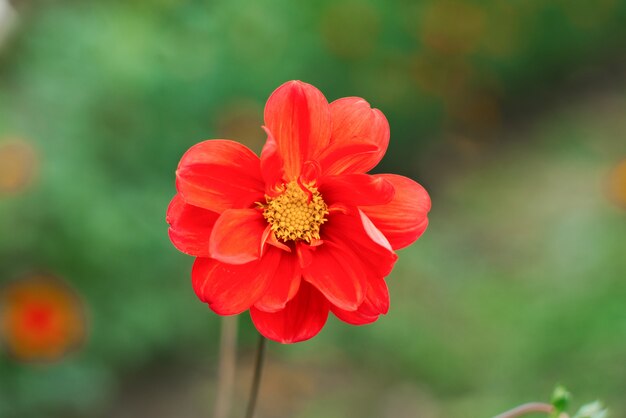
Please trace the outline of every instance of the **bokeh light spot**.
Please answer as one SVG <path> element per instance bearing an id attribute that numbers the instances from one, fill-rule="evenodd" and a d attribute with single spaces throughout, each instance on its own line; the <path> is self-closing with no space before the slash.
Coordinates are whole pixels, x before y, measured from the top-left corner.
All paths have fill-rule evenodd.
<path id="1" fill-rule="evenodd" d="M 485 12 L 477 5 L 463 1 L 449 0 L 432 2 L 424 12 L 422 16 L 422 24 L 420 28 L 419 36 L 425 45 L 432 49 L 444 54 L 460 55 L 474 51 L 478 43 L 485 32 Z"/>
<path id="2" fill-rule="evenodd" d="M 217 114 L 215 122 L 217 136 L 221 138 L 237 140 L 256 152 L 260 152 L 266 138 L 265 134 L 261 127 L 261 122 L 263 115 L 263 108 L 261 104 L 250 99 L 235 99 L 228 104 Z"/>
<path id="3" fill-rule="evenodd" d="M 0 195 L 16 193 L 25 189 L 32 183 L 36 175 L 38 159 L 35 150 L 32 145 L 24 140 L 15 138 L 9 138 L 4 140 L 0 140 Z"/>
<path id="4" fill-rule="evenodd" d="M 66 354 L 80 346 L 86 335 L 86 323 L 83 303 L 74 290 L 58 278 L 42 275 L 35 275 L 11 281 L 0 290 L 0 340 L 4 348 L 17 360 L 25 361 L 49 362 L 58 360 Z"/>
<path id="5" fill-rule="evenodd" d="M 610 200 L 626 211 L 626 158 L 625 158 L 613 168 L 609 176 L 608 183 L 608 192 Z"/>

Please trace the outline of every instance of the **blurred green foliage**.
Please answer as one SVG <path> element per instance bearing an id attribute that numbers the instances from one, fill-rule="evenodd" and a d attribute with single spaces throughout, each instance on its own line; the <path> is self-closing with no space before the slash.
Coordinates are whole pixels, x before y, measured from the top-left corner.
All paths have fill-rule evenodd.
<path id="1" fill-rule="evenodd" d="M 404 252 L 389 281 L 393 300 L 390 315 L 370 327 L 352 328 L 334 321 L 312 343 L 273 348 L 279 357 L 313 358 L 331 362 L 339 350 L 373 382 L 420 382 L 437 405 L 436 417 L 487 416 L 543 393 L 560 380 L 582 398 L 602 397 L 618 412 L 626 410 L 622 393 L 626 383 L 623 355 L 626 344 L 624 214 L 611 209 L 600 192 L 598 173 L 626 151 L 614 132 L 626 133 L 622 123 L 605 133 L 594 111 L 555 116 L 531 132 L 515 137 L 508 133 L 510 115 L 536 108 L 554 88 L 598 67 L 611 66 L 626 44 L 626 1 L 616 0 L 585 2 L 523 0 L 497 1 L 347 1 L 291 2 L 280 0 L 88 2 L 67 1 L 19 3 L 19 25 L 0 53 L 0 138 L 19 137 L 34 147 L 39 160 L 35 182 L 20 192 L 0 195 L 0 281 L 37 271 L 47 271 L 66 279 L 83 297 L 90 313 L 91 332 L 85 349 L 54 365 L 23 365 L 0 354 L 0 418 L 47 416 L 105 416 L 128 376 L 160 363 L 211 364 L 216 349 L 218 319 L 192 295 L 189 276 L 191 259 L 174 251 L 167 237 L 164 213 L 174 190 L 174 170 L 184 150 L 205 138 L 231 137 L 258 151 L 264 139 L 261 129 L 263 103 L 273 89 L 288 79 L 301 79 L 317 86 L 331 99 L 360 95 L 388 115 L 393 140 L 381 168 L 415 176 L 430 189 L 435 200 L 430 229 L 419 243 Z M 345 392 L 353 407 L 329 398 L 304 410 L 302 417 L 378 416 L 365 388 L 361 394 Z M 465 173 L 440 155 L 468 151 L 484 156 Z M 517 141 L 511 148 L 494 145 L 493 138 L 506 135 Z M 244 348 L 254 337 L 246 321 L 241 336 Z M 441 141 L 451 135 L 462 142 Z"/>

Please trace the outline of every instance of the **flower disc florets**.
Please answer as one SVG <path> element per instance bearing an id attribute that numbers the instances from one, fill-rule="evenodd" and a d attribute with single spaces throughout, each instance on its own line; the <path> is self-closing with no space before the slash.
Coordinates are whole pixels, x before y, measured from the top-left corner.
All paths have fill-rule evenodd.
<path id="1" fill-rule="evenodd" d="M 227 139 L 207 140 L 193 146 L 183 155 L 176 171 L 177 193 L 170 204 L 167 214 L 170 239 L 179 250 L 196 257 L 192 271 L 192 284 L 199 299 L 219 315 L 235 315 L 249 310 L 254 325 L 264 337 L 285 344 L 311 339 L 323 328 L 330 313 L 348 324 L 361 325 L 374 322 L 389 310 L 389 294 L 385 279 L 398 259 L 395 251 L 413 243 L 427 228 L 431 200 L 423 187 L 411 179 L 396 174 L 367 174 L 382 160 L 389 143 L 389 125 L 383 113 L 359 97 L 345 97 L 329 103 L 321 92 L 309 84 L 290 80 L 271 93 L 264 110 L 264 128 L 267 140 L 259 156 L 243 145 Z"/>
<path id="2" fill-rule="evenodd" d="M 317 188 L 310 186 L 300 186 L 297 182 L 293 181 L 284 186 L 282 193 L 274 198 L 266 196 L 266 204 L 262 206 L 264 210 L 263 215 L 269 224 L 276 237 L 283 242 L 301 240 L 309 243 L 313 240 L 320 239 L 320 227 L 326 220 L 325 216 L 329 213 L 328 208 Z"/>

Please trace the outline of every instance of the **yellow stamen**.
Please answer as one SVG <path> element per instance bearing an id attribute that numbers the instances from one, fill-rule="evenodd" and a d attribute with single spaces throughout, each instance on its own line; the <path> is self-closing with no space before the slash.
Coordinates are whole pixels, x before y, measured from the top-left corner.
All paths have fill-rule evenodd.
<path id="1" fill-rule="evenodd" d="M 320 239 L 320 227 L 326 220 L 325 215 L 329 214 L 328 209 L 316 187 L 306 186 L 306 192 L 297 182 L 293 181 L 284 186 L 281 194 L 273 198 L 266 195 L 266 204 L 261 206 L 264 210 L 263 215 L 270 225 L 276 237 L 284 242 L 302 240 L 310 244 L 312 240 Z"/>

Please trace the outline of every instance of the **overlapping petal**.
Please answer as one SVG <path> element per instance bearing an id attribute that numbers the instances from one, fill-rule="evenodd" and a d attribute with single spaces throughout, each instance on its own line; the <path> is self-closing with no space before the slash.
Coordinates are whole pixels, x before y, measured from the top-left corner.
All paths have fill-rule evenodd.
<path id="1" fill-rule="evenodd" d="M 395 250 L 409 245 L 423 233 L 428 223 L 430 199 L 423 187 L 408 178 L 391 174 L 375 175 L 365 174 L 382 159 L 389 143 L 389 125 L 384 115 L 361 98 L 354 97 L 339 99 L 329 105 L 322 93 L 311 85 L 298 81 L 282 84 L 268 99 L 264 114 L 267 139 L 260 158 L 243 145 L 229 140 L 205 141 L 191 148 L 182 158 L 176 174 L 178 193 L 171 202 L 167 216 L 171 240 L 181 251 L 198 256 L 192 271 L 193 288 L 199 298 L 220 315 L 237 314 L 249 309 L 254 326 L 267 338 L 284 343 L 303 341 L 316 335 L 324 327 L 330 310 L 342 321 L 356 325 L 374 322 L 389 310 L 389 294 L 385 280 L 397 260 Z M 323 216 L 325 220 L 313 237 L 295 236 L 277 238 L 271 228 L 279 222 L 281 228 L 301 228 L 307 218 L 321 222 Z M 266 202 L 279 202 L 278 212 L 266 220 L 257 202 Z M 294 186 L 295 181 L 310 198 L 295 198 L 285 192 Z M 321 198 L 326 205 L 317 207 L 313 219 L 307 202 Z"/>
<path id="2" fill-rule="evenodd" d="M 331 117 L 328 102 L 322 93 L 312 85 L 298 81 L 291 81 L 284 84 L 274 91 L 267 102 L 264 113 L 265 125 L 273 135 L 284 164 L 284 171 L 287 178 L 292 180 L 297 178 L 300 174 L 303 163 L 320 154 L 329 145 L 331 132 Z"/>
<path id="3" fill-rule="evenodd" d="M 248 309 L 264 294 L 279 264 L 281 249 L 270 248 L 260 260 L 240 265 L 234 265 L 223 263 L 211 258 L 197 258 L 192 269 L 192 282 L 194 290 L 199 299 L 208 304 L 212 310 L 221 315 L 229 315 L 241 313 Z"/>
<path id="4" fill-rule="evenodd" d="M 263 241 L 263 235 L 268 226 L 260 212 L 256 209 L 228 209 L 221 214 L 215 223 L 210 238 L 209 249 L 210 257 L 214 258 L 219 261 L 232 264 L 243 264 L 260 258 Z"/>
<path id="5" fill-rule="evenodd" d="M 389 305 L 389 296 L 384 277 L 390 273 L 397 258 L 390 245 L 384 236 L 360 210 L 356 213 L 350 214 L 336 213 L 331 215 L 323 237 L 326 242 L 332 242 L 349 250 L 355 257 L 350 263 L 359 263 L 362 267 L 365 279 L 365 296 L 362 302 L 356 309 L 348 309 L 334 304 L 330 307 L 337 317 L 346 322 L 359 325 L 374 322 L 379 315 L 387 313 Z"/>
<path id="6" fill-rule="evenodd" d="M 366 174 L 346 174 L 348 175 L 329 176 L 322 178 L 319 189 L 323 196 L 325 201 L 329 206 L 337 203 L 350 206 L 359 206 L 382 205 L 390 202 L 394 198 L 395 191 L 392 183 L 383 178 Z"/>
<path id="7" fill-rule="evenodd" d="M 261 153 L 260 163 L 262 175 L 265 183 L 265 193 L 271 196 L 275 195 L 277 187 L 283 182 L 284 174 L 284 162 L 279 150 L 278 145 L 271 131 L 267 127 L 263 127 L 267 135 L 266 142 Z"/>
<path id="8" fill-rule="evenodd" d="M 303 341 L 314 337 L 323 327 L 327 320 L 329 309 L 328 301 L 320 292 L 307 282 L 303 281 L 295 297 L 288 302 L 283 310 L 271 313 L 262 311 L 254 307 L 250 308 L 250 315 L 255 326 L 260 333 L 267 338 L 283 343 L 293 343 Z"/>
<path id="9" fill-rule="evenodd" d="M 214 225 L 219 215 L 218 213 L 187 204 L 178 193 L 172 200 L 167 211 L 166 220 L 169 225 L 169 237 L 176 248 L 185 253 L 194 256 L 205 257 L 209 257 L 209 238 Z"/>
<path id="10" fill-rule="evenodd" d="M 301 282 L 301 271 L 296 254 L 284 252 L 281 255 L 281 261 L 265 293 L 254 305 L 258 309 L 267 312 L 275 312 L 284 309 L 286 305 L 297 293 Z"/>
<path id="11" fill-rule="evenodd" d="M 356 311 L 346 311 L 331 305 L 332 312 L 341 320 L 352 325 L 362 325 L 371 323 L 377 320 L 381 314 L 387 314 L 389 307 L 389 296 L 387 286 L 382 276 L 377 278 L 371 277 L 368 281 L 368 288 L 363 302 Z"/>
<path id="12" fill-rule="evenodd" d="M 334 305 L 349 311 L 356 310 L 363 301 L 367 284 L 366 279 L 366 273 L 362 262 L 350 249 L 330 241 L 325 241 L 323 245 L 319 246 L 312 253 L 312 261 L 308 267 L 303 270 L 303 278 L 314 286 Z"/>
<path id="13" fill-rule="evenodd" d="M 250 207 L 253 203 L 263 198 L 264 194 L 264 185 L 260 169 L 260 160 L 253 152 L 243 145 L 229 140 L 208 140 L 195 145 L 184 154 L 180 162 L 176 173 L 177 179 L 176 183 L 179 192 L 187 203 L 220 213 L 226 209 Z"/>
<path id="14" fill-rule="evenodd" d="M 332 127 L 331 140 L 329 145 L 318 157 L 323 169 L 324 174 L 331 175 L 346 173 L 364 173 L 375 167 L 385 154 L 389 141 L 390 134 L 389 125 L 384 115 L 377 109 L 372 109 L 366 100 L 356 97 L 347 97 L 335 101 L 330 104 Z"/>
<path id="15" fill-rule="evenodd" d="M 401 249 L 413 243 L 426 229 L 428 225 L 428 213 L 431 207 L 431 201 L 429 195 L 423 187 L 414 181 L 406 177 L 392 174 L 380 174 L 373 177 L 385 179 L 394 185 L 395 194 L 391 202 L 383 205 L 362 207 L 362 210 L 378 229 L 382 232 L 389 241 L 394 250 Z"/>

